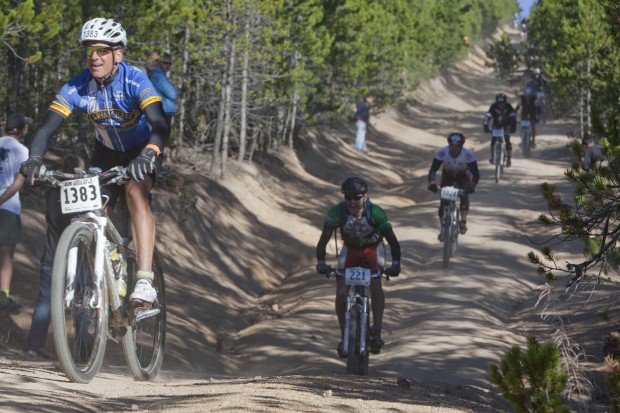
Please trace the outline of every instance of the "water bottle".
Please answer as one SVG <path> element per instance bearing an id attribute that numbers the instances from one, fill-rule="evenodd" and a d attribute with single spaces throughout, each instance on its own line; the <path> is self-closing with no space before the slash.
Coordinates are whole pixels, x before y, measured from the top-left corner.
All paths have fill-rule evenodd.
<path id="1" fill-rule="evenodd" d="M 108 242 L 108 254 L 111 261 L 112 267 L 115 275 L 116 281 L 117 292 L 121 298 L 125 297 L 127 289 L 127 285 L 125 280 L 127 271 L 127 264 L 125 259 L 123 255 L 119 254 L 116 244 Z"/>
<path id="2" fill-rule="evenodd" d="M 120 263 L 119 268 L 120 270 L 117 277 L 116 282 L 117 290 L 118 294 L 121 298 L 125 297 L 127 290 L 126 276 L 127 274 L 127 264 L 126 260 L 123 255 L 120 255 Z"/>

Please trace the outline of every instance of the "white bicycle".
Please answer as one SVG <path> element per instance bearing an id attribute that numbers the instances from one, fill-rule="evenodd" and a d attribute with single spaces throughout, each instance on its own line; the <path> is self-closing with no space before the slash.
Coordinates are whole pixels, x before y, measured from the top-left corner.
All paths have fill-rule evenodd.
<path id="1" fill-rule="evenodd" d="M 492 162 L 495 166 L 495 181 L 497 184 L 503 176 L 503 170 L 506 164 L 507 154 L 506 149 L 504 129 L 502 128 L 492 128 L 492 138 L 494 141 L 492 153 Z"/>
<path id="2" fill-rule="evenodd" d="M 137 264 L 136 252 L 128 234 L 121 235 L 106 213 L 106 206 L 110 198 L 101 194 L 101 188 L 106 185 L 123 185 L 128 179 L 126 168 L 116 167 L 102 173 L 94 168 L 87 171 L 77 169 L 74 174 L 46 170 L 40 180 L 60 188 L 62 213 L 75 215 L 71 224 L 63 231 L 56 250 L 53 267 L 51 287 L 51 320 L 56 351 L 62 370 L 71 381 L 85 383 L 91 381 L 101 368 L 108 338 L 121 342 L 127 366 L 136 380 L 150 380 L 156 376 L 162 364 L 165 340 L 166 320 L 165 290 L 162 267 L 157 253 L 153 255 L 154 287 L 157 292 L 156 300 L 148 307 L 133 308 L 126 293 L 127 287 L 133 285 Z M 129 217 L 125 207 L 124 218 Z"/>

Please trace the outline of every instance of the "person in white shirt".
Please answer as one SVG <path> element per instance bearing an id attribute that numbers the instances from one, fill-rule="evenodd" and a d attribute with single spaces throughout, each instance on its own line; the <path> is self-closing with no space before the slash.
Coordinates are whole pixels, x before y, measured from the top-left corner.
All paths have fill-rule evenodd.
<path id="1" fill-rule="evenodd" d="M 21 205 L 19 197 L 19 191 L 26 180 L 19 172 L 21 164 L 28 158 L 28 150 L 21 142 L 28 131 L 28 127 L 32 124 L 32 119 L 25 117 L 22 113 L 14 112 L 8 116 L 5 129 L 7 135 L 0 137 L 0 313 L 10 313 L 18 311 L 22 304 L 10 297 L 10 286 L 13 274 L 13 259 L 16 245 L 21 239 Z"/>

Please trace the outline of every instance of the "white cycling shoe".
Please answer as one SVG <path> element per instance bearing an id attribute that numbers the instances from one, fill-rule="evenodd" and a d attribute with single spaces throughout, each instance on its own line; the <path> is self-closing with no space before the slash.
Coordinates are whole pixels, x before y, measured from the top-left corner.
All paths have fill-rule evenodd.
<path id="1" fill-rule="evenodd" d="M 151 304 L 155 301 L 157 293 L 155 289 L 149 281 L 145 279 L 138 279 L 131 295 L 130 296 L 130 300 L 133 305 L 145 303 L 147 304 Z"/>

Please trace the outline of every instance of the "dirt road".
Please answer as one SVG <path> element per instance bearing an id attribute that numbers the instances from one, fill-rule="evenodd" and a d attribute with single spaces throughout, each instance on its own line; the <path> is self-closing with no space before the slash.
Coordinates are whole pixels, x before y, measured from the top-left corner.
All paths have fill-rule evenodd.
<path id="1" fill-rule="evenodd" d="M 565 122 L 554 121 L 541 128 L 537 147 L 531 159 L 523 159 L 516 139 L 513 164 L 500 184 L 494 182 L 489 158 L 489 138 L 481 133 L 482 118 L 497 92 L 504 91 L 514 103 L 517 86 L 503 86 L 485 66 L 481 49 L 474 49 L 466 60 L 419 89 L 412 104 L 374 116 L 369 136 L 369 154 L 359 154 L 353 150 L 353 128 L 308 130 L 294 149 L 262 157 L 257 165 L 239 165 L 220 183 L 206 179 L 194 182 L 191 195 L 198 199 L 195 205 L 184 203 L 176 196 L 159 190 L 157 204 L 159 228 L 158 239 L 168 277 L 169 325 L 164 369 L 156 382 L 133 383 L 118 356 L 118 345 L 109 344 L 110 354 L 100 375 L 88 385 L 69 384 L 53 362 L 26 361 L 22 351 L 36 294 L 38 262 L 30 252 L 39 248 L 43 228 L 40 206 L 26 194 L 25 222 L 27 241 L 17 252 L 18 273 L 14 288 L 30 307 L 3 324 L 0 352 L 0 411 L 300 411 L 495 412 L 509 409 L 489 382 L 488 369 L 512 344 L 524 345 L 530 332 L 546 336 L 554 330 L 549 321 L 541 320 L 533 307 L 538 295 L 536 288 L 543 283 L 524 255 L 533 248 L 525 233 L 540 241 L 545 235 L 534 222 L 538 215 L 547 211 L 537 188 L 544 179 L 563 185 L 562 174 L 571 161 Z M 314 273 L 314 250 L 325 211 L 339 200 L 338 184 L 353 172 L 369 179 L 371 199 L 387 210 L 403 249 L 403 275 L 385 284 L 387 302 L 384 325 L 385 351 L 371 358 L 369 378 L 344 376 L 344 363 L 335 357 L 337 326 L 333 308 L 334 283 Z M 483 175 L 472 200 L 468 234 L 461 237 L 458 253 L 450 269 L 443 269 L 438 241 L 437 196 L 426 190 L 426 177 L 435 149 L 445 145 L 445 136 L 455 129 L 468 135 L 466 146 L 474 149 Z M 596 353 L 598 344 L 584 327 L 574 327 L 586 347 Z M 400 376 L 410 381 L 411 388 L 400 388 L 396 382 Z M 600 298 L 605 303 L 614 292 L 611 286 Z"/>

